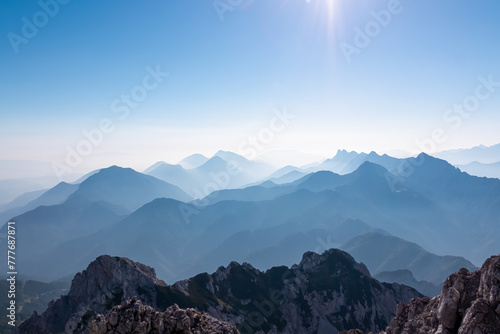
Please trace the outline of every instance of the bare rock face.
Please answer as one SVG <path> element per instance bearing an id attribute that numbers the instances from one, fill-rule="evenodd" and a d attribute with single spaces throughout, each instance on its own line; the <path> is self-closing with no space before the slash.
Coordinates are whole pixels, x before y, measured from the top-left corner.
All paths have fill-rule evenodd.
<path id="1" fill-rule="evenodd" d="M 47 309 L 41 316 L 36 313 L 19 327 L 19 332 L 28 334 L 51 333 L 72 333 L 79 330 L 82 323 L 94 314 L 105 312 L 115 305 L 120 304 L 122 300 L 136 296 L 149 305 L 156 307 L 156 286 L 167 286 L 164 282 L 156 278 L 155 270 L 143 264 L 132 261 L 126 258 L 106 256 L 99 257 L 89 265 L 87 269 L 75 276 L 68 294 L 49 304 Z"/>
<path id="2" fill-rule="evenodd" d="M 103 311 L 109 308 L 109 302 L 112 300 L 118 300 L 118 304 L 123 299 L 139 296 L 141 300 L 154 307 L 156 306 L 156 291 L 155 286 L 166 286 L 166 283 L 158 279 L 153 268 L 126 258 L 106 256 L 101 256 L 94 261 L 88 268 L 74 277 L 68 296 L 74 302 L 80 304 L 90 304 L 97 305 L 97 311 Z"/>
<path id="3" fill-rule="evenodd" d="M 227 267 L 221 267 L 213 274 L 200 274 L 193 278 L 178 283 L 168 289 L 158 289 L 159 305 L 169 307 L 161 303 L 161 299 L 174 302 L 184 308 L 196 307 L 214 317 L 235 324 L 241 334 L 297 334 L 328 334 L 359 327 L 367 331 L 379 331 L 385 329 L 395 314 L 397 304 L 403 301 L 408 302 L 413 298 L 422 296 L 415 289 L 397 284 L 381 283 L 371 277 L 367 268 L 343 251 L 331 249 L 320 255 L 312 252 L 305 253 L 301 262 L 291 267 L 275 267 L 265 272 L 261 272 L 247 263 L 240 264 L 233 262 Z"/>
<path id="4" fill-rule="evenodd" d="M 364 265 L 356 262 L 350 255 L 339 250 L 330 249 L 321 255 L 311 252 L 305 253 L 301 262 L 291 267 L 275 267 L 263 273 L 246 263 L 240 264 L 233 262 L 227 267 L 221 267 L 212 275 L 204 273 L 170 286 L 156 278 L 154 269 L 125 258 L 106 256 L 99 257 L 84 271 L 76 275 L 68 295 L 50 303 L 46 311 L 41 315 L 35 314 L 18 327 L 18 332 L 23 334 L 58 333 L 76 334 L 139 333 L 229 333 L 289 334 L 302 333 L 306 334 L 333 333 L 358 327 L 366 331 L 379 331 L 385 328 L 394 316 L 398 302 L 409 302 L 413 297 L 422 297 L 415 289 L 397 284 L 381 283 L 372 278 Z"/>
<path id="5" fill-rule="evenodd" d="M 88 328 L 81 333 L 86 334 L 113 334 L 117 333 L 148 334 L 200 334 L 204 333 L 223 334 L 240 334 L 234 326 L 211 317 L 204 313 L 201 313 L 193 309 L 181 309 L 176 305 L 171 306 L 164 312 L 159 312 L 147 305 L 143 305 L 141 301 L 134 298 L 130 300 L 123 301 L 121 305 L 113 307 L 106 315 L 98 314 L 93 321 L 88 324 Z"/>
<path id="6" fill-rule="evenodd" d="M 438 334 L 487 334 L 500 333 L 500 256 L 493 256 L 486 261 L 480 270 L 471 273 L 464 268 L 456 273 L 449 276 L 444 284 L 441 295 L 433 298 L 412 299 L 410 303 L 398 305 L 397 315 L 391 322 L 386 331 L 389 334 L 427 334 L 431 333 Z"/>
<path id="7" fill-rule="evenodd" d="M 338 334 L 365 334 L 362 330 L 358 329 L 350 329 L 352 330 L 343 331 Z"/>

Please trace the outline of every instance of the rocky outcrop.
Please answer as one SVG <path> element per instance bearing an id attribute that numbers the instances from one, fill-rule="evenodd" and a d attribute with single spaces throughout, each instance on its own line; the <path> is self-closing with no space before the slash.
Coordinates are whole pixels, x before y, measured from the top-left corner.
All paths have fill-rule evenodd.
<path id="1" fill-rule="evenodd" d="M 164 282 L 156 278 L 155 269 L 125 258 L 106 256 L 101 256 L 88 266 L 86 270 L 76 275 L 73 280 L 68 294 L 55 301 L 50 302 L 47 309 L 41 316 L 36 313 L 22 324 L 19 328 L 20 333 L 34 334 L 45 333 L 71 333 L 79 328 L 81 324 L 89 319 L 89 315 L 96 313 L 102 313 L 125 300 L 135 296 L 149 305 L 156 307 L 156 286 L 167 286 Z"/>
<path id="2" fill-rule="evenodd" d="M 226 267 L 220 267 L 213 275 L 203 274 L 176 284 L 170 289 L 159 292 L 159 298 L 164 294 L 184 308 L 194 302 L 200 309 L 217 318 L 236 324 L 241 333 L 305 333 L 332 333 L 362 326 L 366 330 L 376 331 L 384 329 L 393 317 L 398 303 L 420 295 L 416 290 L 402 285 L 381 283 L 372 278 L 364 265 L 356 262 L 350 255 L 342 251 L 331 249 L 321 255 L 311 252 L 305 253 L 300 264 L 290 267 L 275 267 L 263 273 L 246 263 L 241 265 L 235 262 Z"/>
<path id="3" fill-rule="evenodd" d="M 164 312 L 159 312 L 147 305 L 143 305 L 141 301 L 134 298 L 131 300 L 125 300 L 118 306 L 113 307 L 106 315 L 98 314 L 95 318 L 81 334 L 114 334 L 118 333 L 143 334 L 200 334 L 204 333 L 219 334 L 239 334 L 236 328 L 229 324 L 213 318 L 204 313 L 200 313 L 194 309 L 181 309 L 176 305 L 171 306 Z"/>
<path id="4" fill-rule="evenodd" d="M 414 299 L 408 304 L 398 304 L 397 314 L 385 331 L 389 334 L 486 334 L 500 333 L 500 256 L 493 256 L 486 261 L 479 271 L 470 272 L 466 269 L 462 269 L 456 273 L 449 276 L 444 284 L 441 295 L 433 298 Z"/>
<path id="5" fill-rule="evenodd" d="M 162 333 L 160 329 L 167 333 L 175 333 L 170 329 L 182 327 L 186 330 L 182 333 L 195 333 L 200 328 L 209 328 L 236 333 L 227 323 L 231 323 L 242 333 L 284 333 L 333 333 L 354 328 L 361 328 L 367 331 L 379 331 L 385 328 L 394 316 L 397 304 L 422 296 L 414 289 L 398 284 L 381 283 L 371 277 L 366 267 L 344 252 L 331 249 L 321 255 L 311 252 L 305 253 L 300 264 L 290 267 L 275 267 L 263 273 L 246 263 L 240 264 L 233 262 L 227 267 L 221 267 L 213 274 L 201 274 L 170 286 L 157 279 L 153 269 L 125 258 L 101 256 L 83 272 L 75 276 L 69 294 L 50 304 L 47 310 L 41 315 L 35 314 L 18 328 L 20 333 Z M 172 313 L 180 318 L 176 320 L 171 318 Z M 183 311 L 172 305 L 178 305 Z M 204 333 L 213 333 L 207 329 Z"/>
<path id="6" fill-rule="evenodd" d="M 338 334 L 365 334 L 362 330 L 358 329 L 350 329 L 352 330 L 343 331 Z"/>

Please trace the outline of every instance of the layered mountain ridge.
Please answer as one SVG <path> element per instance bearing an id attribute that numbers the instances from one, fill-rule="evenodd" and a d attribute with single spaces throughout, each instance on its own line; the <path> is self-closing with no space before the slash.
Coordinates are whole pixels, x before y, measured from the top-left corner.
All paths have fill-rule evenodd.
<path id="1" fill-rule="evenodd" d="M 328 171 L 314 172 L 288 184 L 263 183 L 257 186 L 216 192 L 199 202 L 178 201 L 170 190 L 175 188 L 160 180 L 131 170 L 114 167 L 89 175 L 71 195 L 66 194 L 69 187 L 56 187 L 51 191 L 57 199 L 68 197 L 64 203 L 38 207 L 14 218 L 24 241 L 32 247 L 20 249 L 19 266 L 25 274 L 41 280 L 52 280 L 78 272 L 100 254 L 110 254 L 132 258 L 155 266 L 163 279 L 172 282 L 194 275 L 201 271 L 213 272 L 219 264 L 231 261 L 250 262 L 263 271 L 277 265 L 296 263 L 305 251 L 321 251 L 332 247 L 347 249 L 350 240 L 375 231 L 398 238 L 393 244 L 403 245 L 397 265 L 380 266 L 377 262 L 393 263 L 387 253 L 378 252 L 380 259 L 371 259 L 369 249 L 351 250 L 358 260 L 366 263 L 374 274 L 384 271 L 411 270 L 416 279 L 440 285 L 446 276 L 462 267 L 474 270 L 474 266 L 462 258 L 448 257 L 425 264 L 426 255 L 403 241 L 413 242 L 434 254 L 450 254 L 471 257 L 476 264 L 499 249 L 495 241 L 499 236 L 496 227 L 500 213 L 496 204 L 500 198 L 500 180 L 471 177 L 445 162 L 422 154 L 417 159 L 402 160 L 409 164 L 420 164 L 412 174 L 402 178 L 391 173 L 381 165 L 366 161 L 353 173 L 341 175 Z M 385 242 L 380 234 L 372 243 Z M 473 240 L 469 243 L 459 243 L 448 240 Z M 220 152 L 220 156 L 232 158 L 231 154 Z M 424 263 L 424 266 L 407 266 L 411 263 Z M 134 247 L 147 241 L 148 247 Z M 271 250 L 276 258 L 267 255 Z"/>

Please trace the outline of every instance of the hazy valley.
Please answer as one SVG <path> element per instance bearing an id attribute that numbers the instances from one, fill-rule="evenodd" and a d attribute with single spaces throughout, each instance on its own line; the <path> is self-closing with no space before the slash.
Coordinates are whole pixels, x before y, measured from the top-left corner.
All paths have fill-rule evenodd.
<path id="1" fill-rule="evenodd" d="M 492 254 L 498 254 L 500 203 L 500 179 L 482 178 L 465 173 L 443 160 L 422 153 L 414 158 L 399 159 L 384 155 L 339 151 L 334 157 L 307 168 L 289 166 L 279 169 L 263 161 L 252 161 L 231 152 L 218 152 L 212 159 L 196 155 L 187 158 L 177 165 L 158 163 L 141 173 L 129 168 L 113 166 L 90 173 L 71 184 L 63 182 L 46 191 L 23 195 L 7 206 L 0 215 L 4 221 L 16 221 L 17 232 L 29 246 L 18 250 L 18 268 L 27 279 L 42 281 L 66 281 L 102 254 L 129 258 L 154 267 L 159 278 L 174 286 L 180 286 L 185 279 L 206 272 L 217 272 L 219 267 L 234 262 L 251 264 L 255 273 L 300 263 L 304 253 L 311 251 L 320 254 L 333 248 L 343 249 L 365 265 L 370 274 L 382 281 L 404 284 L 415 289 L 414 295 L 434 296 L 440 294 L 443 283 L 448 276 L 462 268 L 474 271 Z M 339 330 L 362 326 L 365 330 L 377 331 L 385 329 L 394 315 L 396 303 L 408 300 L 397 297 L 380 319 L 364 327 L 364 320 L 358 319 L 351 324 L 333 324 Z M 164 303 L 208 311 L 198 300 L 168 299 Z M 33 304 L 29 297 L 22 312 L 23 320 L 34 307 L 40 314 L 44 309 L 43 304 Z M 329 284 L 329 274 L 317 284 Z M 215 316 L 235 324 L 234 318 Z M 285 315 L 280 313 L 275 320 L 280 323 Z M 152 304 L 154 308 L 162 310 L 163 306 Z M 321 319 L 312 320 L 318 327 Z M 237 284 L 244 284 L 238 277 Z M 6 233 L 6 224 L 1 231 Z"/>

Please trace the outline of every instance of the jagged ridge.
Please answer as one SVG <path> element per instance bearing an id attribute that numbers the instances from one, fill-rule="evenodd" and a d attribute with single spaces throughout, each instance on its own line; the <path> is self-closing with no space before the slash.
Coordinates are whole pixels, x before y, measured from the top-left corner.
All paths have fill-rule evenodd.
<path id="1" fill-rule="evenodd" d="M 396 317 L 392 321 L 386 331 L 389 334 L 402 334 L 406 333 L 423 334 L 457 333 L 462 334 L 489 334 L 500 333 L 500 255 L 488 258 L 479 271 L 470 272 L 466 269 L 462 269 L 456 273 L 449 276 L 445 282 L 441 295 L 433 298 L 415 298 L 408 304 L 399 304 Z"/>
<path id="2" fill-rule="evenodd" d="M 164 312 L 159 312 L 150 306 L 144 305 L 136 297 L 131 300 L 125 300 L 118 306 L 113 307 L 106 315 L 98 314 L 83 332 L 86 334 L 100 334 L 131 333 L 144 334 L 142 333 L 161 334 L 202 334 L 206 333 L 217 334 L 239 334 L 238 330 L 233 326 L 192 309 L 181 309 L 176 305 L 171 306 Z"/>
<path id="3" fill-rule="evenodd" d="M 395 314 L 396 306 L 401 301 L 409 302 L 411 298 L 421 296 L 415 289 L 395 284 L 381 283 L 372 278 L 364 265 L 355 262 L 350 255 L 339 250 L 330 250 L 320 255 L 310 252 L 304 254 L 301 263 L 290 268 L 277 266 L 263 273 L 246 263 L 241 265 L 233 261 L 228 267 L 220 267 L 213 275 L 203 274 L 170 286 L 157 279 L 153 268 L 123 258 L 102 256 L 90 264 L 87 270 L 75 276 L 69 294 L 52 303 L 42 315 L 35 314 L 20 326 L 20 333 L 38 333 L 85 332 L 94 321 L 110 319 L 109 310 L 134 296 L 157 312 L 161 312 L 175 304 L 185 309 L 194 308 L 213 317 L 236 325 L 243 334 L 260 331 L 264 333 L 317 333 L 320 327 L 334 331 L 358 327 L 374 331 L 384 329 Z"/>

